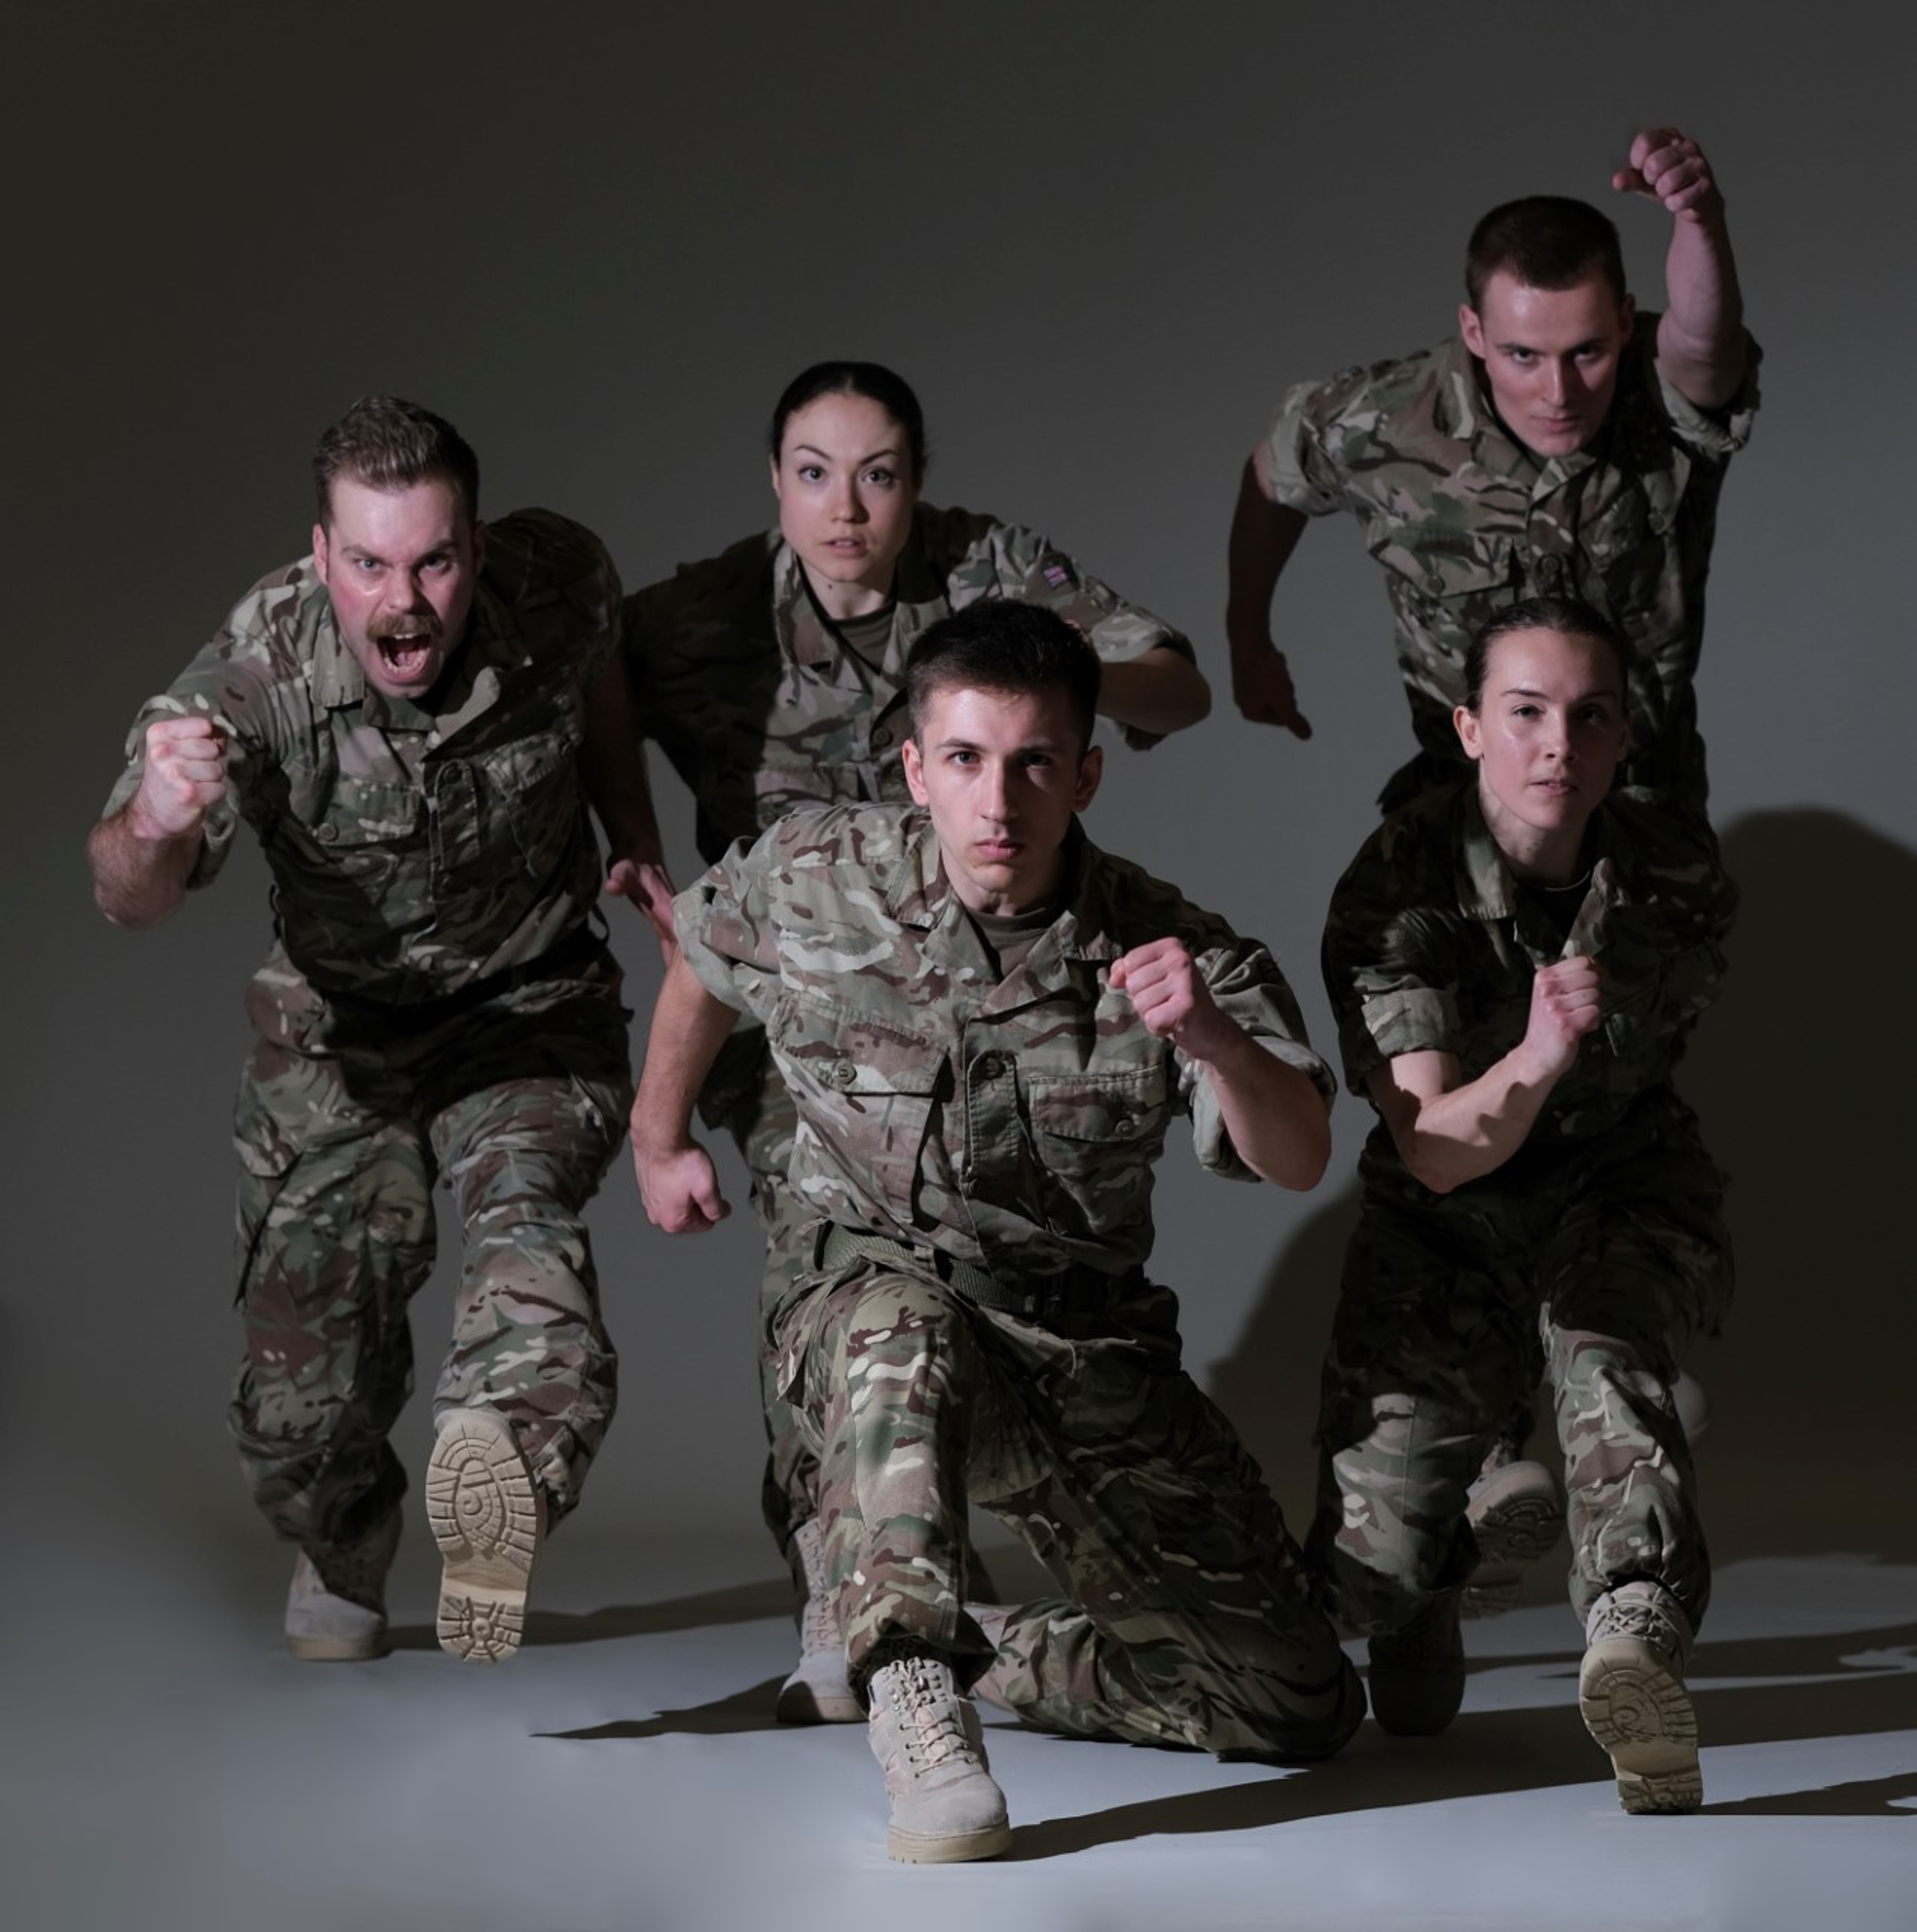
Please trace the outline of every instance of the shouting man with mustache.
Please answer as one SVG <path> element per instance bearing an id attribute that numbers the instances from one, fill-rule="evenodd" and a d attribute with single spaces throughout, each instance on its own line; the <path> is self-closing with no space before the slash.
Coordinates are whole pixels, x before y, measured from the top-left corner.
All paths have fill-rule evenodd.
<path id="1" fill-rule="evenodd" d="M 240 1302 L 247 1340 L 229 1415 L 251 1490 L 277 1534 L 298 1548 L 285 1631 L 298 1657 L 363 1659 L 385 1651 L 384 1580 L 398 1539 L 405 1476 L 386 1439 L 412 1384 L 405 1306 L 433 1265 L 432 1185 L 443 1174 L 459 1215 L 463 1255 L 452 1342 L 439 1376 L 426 1513 L 445 1560 L 438 1634 L 454 1655 L 492 1662 L 518 1647 L 529 1572 L 541 1535 L 571 1508 L 612 1413 L 614 1355 L 603 1325 L 582 1212 L 615 1150 L 632 1093 L 619 968 L 590 922 L 601 876 L 587 793 L 620 860 L 631 859 L 631 728 L 622 677 L 601 675 L 619 640 L 620 584 L 602 545 L 580 526 L 540 509 L 479 522 L 477 458 L 449 422 L 408 401 L 370 396 L 324 433 L 314 461 L 319 504 L 312 555 L 262 579 L 178 680 L 143 708 L 128 741 L 128 765 L 89 844 L 98 905 L 117 925 L 155 926 L 216 876 L 244 818 L 274 874 L 275 948 L 247 997 L 256 1036 L 238 1100 Z"/>

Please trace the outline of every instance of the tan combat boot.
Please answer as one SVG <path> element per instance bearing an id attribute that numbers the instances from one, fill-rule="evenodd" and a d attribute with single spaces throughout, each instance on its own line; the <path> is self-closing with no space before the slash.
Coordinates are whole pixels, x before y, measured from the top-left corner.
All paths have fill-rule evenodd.
<path id="1" fill-rule="evenodd" d="M 1591 1610 L 1587 1626 L 1588 1647 L 1580 1674 L 1580 1708 L 1591 1734 L 1611 1757 L 1621 1808 L 1630 1813 L 1691 1811 L 1701 1806 L 1702 1790 L 1694 1712 L 1683 1679 L 1692 1636 L 1688 1617 L 1672 1596 L 1648 1581 L 1632 1581 L 1604 1594 Z"/>
<path id="2" fill-rule="evenodd" d="M 313 1545 L 303 1547 L 297 1559 L 286 1610 L 285 1630 L 288 1650 L 301 1660 L 368 1660 L 386 1655 L 390 1648 L 384 1605 L 384 1584 L 399 1541 L 401 1518 L 397 1506 L 371 1532 L 353 1545 Z"/>
<path id="3" fill-rule="evenodd" d="M 989 1773 L 980 1724 L 971 1697 L 959 1688 L 950 1663 L 924 1654 L 896 1659 L 881 1666 L 870 1678 L 870 1740 L 884 1772 L 892 1807 L 887 1854 L 899 1862 L 959 1862 L 993 1857 L 1008 1848 L 1011 1837 L 1003 1795 Z"/>
<path id="4" fill-rule="evenodd" d="M 480 1664 L 501 1661 L 515 1653 L 521 1642 L 530 1573 L 547 1524 L 545 1499 L 517 1447 L 509 1423 L 491 1409 L 475 1408 L 452 1411 L 441 1419 L 425 1480 L 427 1519 L 444 1564 L 436 1627 L 439 1643 L 451 1655 Z"/>
<path id="5" fill-rule="evenodd" d="M 1471 1485 L 1467 1515 L 1480 1555 L 1480 1564 L 1466 1585 L 1462 1603 L 1463 1614 L 1490 1617 L 1516 1607 L 1526 1569 L 1554 1549 L 1564 1529 L 1566 1512 L 1562 1489 L 1551 1471 L 1539 1462 L 1516 1458 L 1507 1444 L 1494 1445 L 1479 1478 Z"/>
<path id="6" fill-rule="evenodd" d="M 800 1662 L 781 1687 L 774 1711 L 778 1722 L 795 1724 L 863 1721 L 867 1715 L 866 1706 L 853 1690 L 847 1676 L 845 1646 L 825 1570 L 823 1525 L 813 1518 L 793 1533 L 789 1557 L 801 1599 L 798 1619 L 801 1647 Z"/>

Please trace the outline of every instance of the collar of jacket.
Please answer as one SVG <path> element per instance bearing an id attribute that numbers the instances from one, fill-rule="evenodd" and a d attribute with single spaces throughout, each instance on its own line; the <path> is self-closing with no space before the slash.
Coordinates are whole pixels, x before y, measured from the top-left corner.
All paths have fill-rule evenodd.
<path id="1" fill-rule="evenodd" d="M 1518 918 L 1519 890 L 1484 818 L 1475 777 L 1460 782 L 1449 816 L 1459 856 L 1455 883 L 1459 906 L 1466 915 L 1487 923 Z M 1622 898 L 1613 846 L 1611 819 L 1606 803 L 1600 802 L 1590 822 L 1589 832 L 1595 857 L 1590 884 L 1604 911 Z M 1581 911 L 1568 952 L 1593 953 L 1600 936 L 1601 916 L 1588 924 Z M 1581 933 L 1589 943 L 1579 943 Z"/>
<path id="2" fill-rule="evenodd" d="M 1105 963 L 1118 959 L 1126 949 L 1113 934 L 1114 919 L 1103 855 L 1086 837 L 1075 817 L 1068 831 L 1065 852 L 1071 891 L 1067 906 L 1044 935 L 1041 946 L 1055 957 Z M 928 812 L 915 806 L 901 820 L 902 857 L 887 894 L 887 913 L 900 925 L 923 933 L 963 922 L 965 912 L 943 868 L 936 830 Z"/>
<path id="3" fill-rule="evenodd" d="M 779 646 L 793 661 L 811 670 L 838 664 L 844 648 L 826 625 L 815 619 L 801 561 L 775 530 L 771 535 L 776 545 L 772 560 L 772 603 Z M 924 539 L 926 505 L 915 507 L 912 529 L 897 562 L 892 596 L 898 611 L 896 630 L 902 652 L 926 625 L 949 613 L 948 583 L 931 562 Z"/>

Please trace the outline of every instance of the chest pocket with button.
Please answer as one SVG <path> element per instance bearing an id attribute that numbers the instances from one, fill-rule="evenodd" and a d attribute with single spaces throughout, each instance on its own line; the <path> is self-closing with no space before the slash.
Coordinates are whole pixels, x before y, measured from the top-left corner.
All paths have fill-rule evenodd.
<path id="1" fill-rule="evenodd" d="M 307 823 L 290 811 L 279 819 L 268 842 L 268 856 L 287 891 L 280 893 L 280 912 L 297 960 L 322 959 L 343 948 L 349 958 L 365 950 L 369 939 L 423 916 L 429 897 L 428 858 L 422 797 L 416 786 L 337 775 L 323 807 Z"/>
<path id="2" fill-rule="evenodd" d="M 802 1115 L 794 1178 L 815 1208 L 857 1224 L 872 1217 L 861 1206 L 867 1197 L 897 1220 L 911 1220 L 921 1180 L 922 1152 L 949 1084 L 945 1049 L 882 1016 L 822 997 L 783 992 L 767 1028 Z"/>
<path id="3" fill-rule="evenodd" d="M 527 736 L 481 760 L 489 806 L 510 827 L 509 838 L 531 876 L 542 881 L 551 875 L 564 859 L 580 830 L 582 798 L 576 735 L 564 728 Z M 495 839 L 493 849 L 502 853 L 511 848 Z"/>
<path id="4" fill-rule="evenodd" d="M 1048 1220 L 1056 1231 L 1077 1238 L 1129 1227 L 1141 1218 L 1148 1197 L 1150 1165 L 1162 1147 L 1170 1111 L 1166 1070 L 1162 1060 L 1144 1067 L 1082 1075 L 1028 1077 L 1026 1084 L 1033 1139 L 1045 1190 Z"/>
<path id="5" fill-rule="evenodd" d="M 1464 697 L 1464 659 L 1471 635 L 1495 614 L 1523 596 L 1510 537 L 1485 530 L 1452 533 L 1415 526 L 1408 529 L 1382 519 L 1371 532 L 1373 553 L 1386 568 L 1389 595 L 1400 626 L 1398 645 L 1403 670 L 1416 688 L 1448 709 Z"/>

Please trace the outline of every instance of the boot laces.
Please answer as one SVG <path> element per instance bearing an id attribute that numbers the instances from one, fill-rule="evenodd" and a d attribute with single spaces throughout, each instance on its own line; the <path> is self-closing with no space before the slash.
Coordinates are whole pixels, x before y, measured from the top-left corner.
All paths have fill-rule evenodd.
<path id="1" fill-rule="evenodd" d="M 934 1767 L 952 1761 L 975 1761 L 974 1749 L 962 1723 L 961 1708 L 955 1684 L 916 1659 L 909 1662 L 899 1677 L 897 1701 L 900 1713 L 902 1738 L 913 1761 Z"/>

